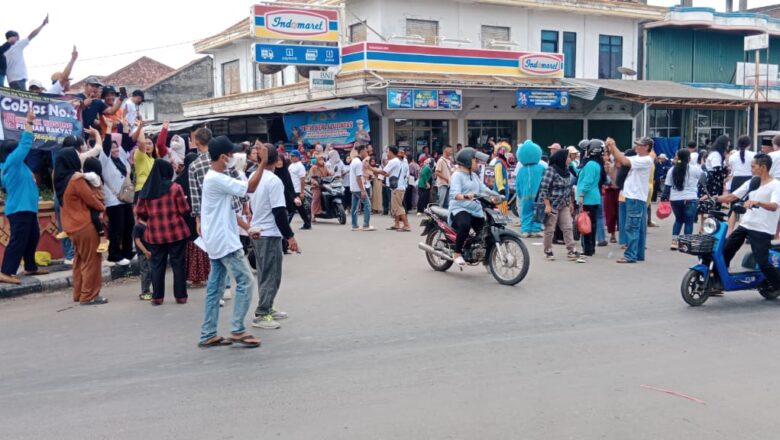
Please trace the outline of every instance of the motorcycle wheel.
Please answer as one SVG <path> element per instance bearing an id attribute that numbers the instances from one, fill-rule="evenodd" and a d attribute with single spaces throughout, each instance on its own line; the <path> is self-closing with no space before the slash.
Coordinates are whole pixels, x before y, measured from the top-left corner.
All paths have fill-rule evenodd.
<path id="1" fill-rule="evenodd" d="M 762 297 L 768 300 L 776 300 L 780 294 L 780 290 L 771 290 L 771 288 L 767 287 L 766 282 L 757 288 Z"/>
<path id="2" fill-rule="evenodd" d="M 342 225 L 346 224 L 346 220 L 347 220 L 345 211 L 344 207 L 340 204 L 336 204 L 337 216 L 339 224 Z"/>
<path id="3" fill-rule="evenodd" d="M 441 230 L 435 229 L 428 234 L 426 238 L 426 244 L 442 252 L 449 253 L 446 244 L 446 238 L 444 234 Z M 453 261 L 442 259 L 430 253 L 426 252 L 426 258 L 430 266 L 436 271 L 445 272 L 453 265 Z"/>
<path id="4" fill-rule="evenodd" d="M 709 297 L 709 292 L 705 291 L 705 279 L 703 274 L 695 270 L 689 270 L 684 277 L 681 284 L 681 294 L 684 301 L 689 305 L 695 307 L 703 305 Z"/>
<path id="5" fill-rule="evenodd" d="M 508 236 L 501 239 L 501 241 L 491 248 L 488 258 L 489 271 L 500 284 L 505 285 L 514 286 L 523 280 L 529 271 L 530 259 L 528 251 L 522 240 L 513 236 Z M 502 249 L 507 261 L 501 261 L 501 257 L 498 251 L 499 245 Z"/>

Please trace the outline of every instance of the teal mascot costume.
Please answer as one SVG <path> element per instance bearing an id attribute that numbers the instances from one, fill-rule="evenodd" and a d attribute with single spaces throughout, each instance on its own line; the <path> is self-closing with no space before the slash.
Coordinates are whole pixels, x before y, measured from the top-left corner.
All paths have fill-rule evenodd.
<path id="1" fill-rule="evenodd" d="M 523 234 L 537 234 L 541 233 L 543 229 L 543 225 L 534 221 L 533 217 L 534 211 L 534 206 L 544 172 L 546 167 L 541 163 L 542 151 L 540 146 L 530 140 L 526 140 L 518 149 L 517 154 L 518 163 L 522 165 L 517 174 L 515 185 L 516 185 L 517 203 L 521 209 L 522 227 Z"/>

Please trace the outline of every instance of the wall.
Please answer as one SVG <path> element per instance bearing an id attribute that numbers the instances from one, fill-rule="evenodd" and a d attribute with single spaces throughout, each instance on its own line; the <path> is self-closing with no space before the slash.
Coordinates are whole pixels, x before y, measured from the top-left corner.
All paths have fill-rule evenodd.
<path id="1" fill-rule="evenodd" d="M 147 102 L 142 107 L 154 106 L 154 121 L 158 123 L 164 120 L 178 120 L 183 118 L 182 103 L 198 99 L 213 97 L 213 60 L 209 57 L 204 57 L 191 65 L 168 78 L 146 89 L 145 93 Z"/>

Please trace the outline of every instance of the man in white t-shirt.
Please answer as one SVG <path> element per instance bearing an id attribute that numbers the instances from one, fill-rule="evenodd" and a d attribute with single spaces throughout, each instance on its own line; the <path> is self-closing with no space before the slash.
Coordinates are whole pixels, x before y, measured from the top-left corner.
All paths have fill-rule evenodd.
<path id="1" fill-rule="evenodd" d="M 634 142 L 634 149 L 638 155 L 627 157 L 617 148 L 614 139 L 608 138 L 606 142 L 607 150 L 614 158 L 617 163 L 630 168 L 623 187 L 623 194 L 625 198 L 626 215 L 625 234 L 627 238 L 627 247 L 622 258 L 617 260 L 618 263 L 632 263 L 645 260 L 645 249 L 647 226 L 647 202 L 650 189 L 650 179 L 655 157 L 653 150 L 654 141 L 650 138 L 644 137 Z"/>
<path id="2" fill-rule="evenodd" d="M 130 98 L 123 101 L 121 107 L 123 114 L 129 125 L 129 135 L 132 137 L 139 126 L 138 120 L 140 113 L 140 106 L 145 100 L 145 96 L 143 90 L 134 90 L 132 93 Z"/>
<path id="3" fill-rule="evenodd" d="M 363 160 L 368 157 L 368 151 L 366 145 L 358 145 L 354 147 L 359 155 L 351 160 L 349 169 L 351 194 L 352 198 L 351 203 L 351 209 L 352 231 L 374 231 L 375 229 L 370 225 L 371 209 L 371 202 L 368 196 L 364 174 Z M 358 212 L 362 205 L 363 212 L 363 228 L 358 227 Z"/>
<path id="4" fill-rule="evenodd" d="M 688 142 L 687 147 L 690 154 L 690 158 L 689 163 L 694 164 L 698 164 L 699 157 L 698 148 L 698 143 L 694 141 L 690 141 L 692 142 Z"/>
<path id="5" fill-rule="evenodd" d="M 780 134 L 773 137 L 772 142 L 772 150 L 768 154 L 772 160 L 772 164 L 771 168 L 770 173 L 775 179 L 780 179 Z"/>
<path id="6" fill-rule="evenodd" d="M 780 219 L 780 183 L 770 173 L 773 163 L 772 158 L 765 154 L 757 154 L 752 161 L 752 175 L 760 177 L 760 186 L 750 192 L 751 181 L 746 182 L 730 194 L 715 197 L 715 201 L 719 203 L 729 203 L 742 199 L 747 195 L 749 199 L 743 204 L 747 211 L 742 216 L 739 225 L 728 238 L 724 246 L 724 257 L 727 266 L 748 237 L 754 258 L 761 271 L 769 282 L 773 290 L 780 289 L 780 272 L 769 262 L 769 250 Z"/>
<path id="7" fill-rule="evenodd" d="M 283 240 L 287 240 L 289 251 L 298 252 L 299 248 L 289 223 L 283 181 L 273 173 L 281 160 L 276 149 L 272 145 L 267 144 L 268 155 L 266 167 L 256 191 L 250 197 L 253 215 L 249 232 L 253 247 L 256 261 L 259 300 L 252 326 L 263 329 L 278 329 L 281 325 L 276 321 L 287 318 L 287 313 L 274 310 L 274 301 L 281 283 L 283 252 Z M 260 168 L 254 173 L 260 173 Z"/>
<path id="8" fill-rule="evenodd" d="M 212 165 L 204 177 L 201 198 L 200 225 L 202 246 L 209 256 L 211 267 L 208 280 L 205 302 L 205 315 L 199 343 L 200 348 L 227 345 L 237 343 L 250 347 L 260 346 L 260 341 L 245 329 L 244 320 L 251 300 L 253 284 L 252 275 L 239 238 L 238 223 L 233 206 L 233 197 L 243 197 L 250 193 L 254 193 L 260 182 L 268 156 L 268 149 L 258 142 L 254 145 L 257 150 L 258 169 L 248 181 L 235 179 L 225 174 L 226 170 L 235 165 L 234 153 L 241 151 L 227 137 L 221 136 L 211 140 L 207 146 Z M 225 288 L 226 275 L 229 270 L 236 281 L 233 316 L 231 322 L 231 335 L 226 339 L 217 335 L 217 329 L 219 314 L 219 300 Z"/>
<path id="9" fill-rule="evenodd" d="M 388 228 L 390 230 L 401 230 L 400 222 L 404 222 L 403 231 L 410 231 L 411 229 L 406 219 L 406 212 L 403 206 L 403 200 L 407 184 L 408 172 L 408 164 L 406 167 L 406 174 L 404 174 L 404 163 L 399 157 L 399 147 L 392 145 L 388 147 L 387 155 L 389 159 L 383 170 L 386 175 L 386 181 L 391 192 L 391 196 L 390 213 L 393 217 L 394 223 L 392 227 Z"/>
<path id="10" fill-rule="evenodd" d="M 24 49 L 29 45 L 30 41 L 36 37 L 43 27 L 48 24 L 49 19 L 48 14 L 43 22 L 39 27 L 32 31 L 28 37 L 23 39 L 19 39 L 19 34 L 13 30 L 6 33 L 6 40 L 12 46 L 6 50 L 4 54 L 6 61 L 6 76 L 11 89 L 27 91 L 26 83 L 28 78 L 28 74 L 24 56 Z"/>
<path id="11" fill-rule="evenodd" d="M 308 212 L 304 204 L 305 198 L 305 180 L 307 172 L 304 165 L 301 161 L 303 157 L 301 151 L 293 150 L 290 156 L 290 164 L 287 169 L 290 175 L 296 195 L 296 211 L 300 216 L 304 224 L 302 229 L 306 230 L 311 229 L 311 220 Z M 295 213 L 288 213 L 290 222 Z"/>

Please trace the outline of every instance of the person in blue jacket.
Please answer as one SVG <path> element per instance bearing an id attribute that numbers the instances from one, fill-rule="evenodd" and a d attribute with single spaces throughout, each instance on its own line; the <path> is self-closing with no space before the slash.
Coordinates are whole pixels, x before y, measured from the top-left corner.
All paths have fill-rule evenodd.
<path id="1" fill-rule="evenodd" d="M 590 234 L 583 234 L 583 253 L 586 257 L 595 255 L 596 245 L 597 222 L 598 210 L 601 205 L 601 187 L 606 181 L 606 174 L 604 168 L 604 162 L 603 158 L 605 150 L 605 144 L 602 140 L 596 139 L 591 140 L 586 154 L 587 156 L 578 177 L 577 190 L 577 200 L 584 211 L 588 213 L 592 226 Z"/>
<path id="2" fill-rule="evenodd" d="M 27 116 L 25 130 L 18 141 L 9 140 L 4 142 L 0 151 L 0 169 L 2 173 L 2 181 L 7 194 L 4 213 L 10 224 L 10 239 L 6 247 L 0 272 L 0 282 L 15 284 L 21 284 L 16 275 L 22 259 L 24 259 L 25 275 L 36 275 L 48 273 L 38 268 L 35 259 L 35 254 L 40 235 L 38 220 L 37 216 L 39 191 L 32 172 L 29 167 L 25 164 L 25 160 L 32 147 L 33 141 L 32 124 L 34 120 L 34 115 L 31 111 Z"/>
<path id="3" fill-rule="evenodd" d="M 534 204 L 536 200 L 543 174 L 546 168 L 541 162 L 542 150 L 539 145 L 528 139 L 518 147 L 517 156 L 519 169 L 515 180 L 518 207 L 520 208 L 522 221 L 522 237 L 541 237 L 543 228 L 542 224 L 534 221 Z"/>

